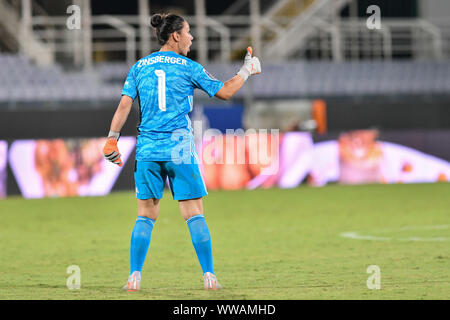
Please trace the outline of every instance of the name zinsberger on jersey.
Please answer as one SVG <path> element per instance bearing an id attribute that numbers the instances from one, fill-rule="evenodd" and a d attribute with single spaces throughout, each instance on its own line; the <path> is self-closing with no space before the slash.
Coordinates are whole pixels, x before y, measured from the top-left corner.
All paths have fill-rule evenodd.
<path id="1" fill-rule="evenodd" d="M 143 66 L 146 66 L 151 65 L 155 63 L 166 63 L 182 65 L 187 66 L 187 60 L 180 57 L 159 56 L 155 56 L 155 57 L 148 58 L 144 58 L 138 61 L 137 68 L 139 68 Z"/>

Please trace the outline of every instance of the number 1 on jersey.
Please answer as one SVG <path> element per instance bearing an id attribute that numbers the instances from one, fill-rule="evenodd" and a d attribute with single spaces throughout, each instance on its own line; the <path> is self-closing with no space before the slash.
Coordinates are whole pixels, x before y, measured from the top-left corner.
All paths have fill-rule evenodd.
<path id="1" fill-rule="evenodd" d="M 166 75 L 164 71 L 162 70 L 155 70 L 155 74 L 157 75 L 158 79 L 158 99 L 159 109 L 163 111 L 166 111 Z"/>

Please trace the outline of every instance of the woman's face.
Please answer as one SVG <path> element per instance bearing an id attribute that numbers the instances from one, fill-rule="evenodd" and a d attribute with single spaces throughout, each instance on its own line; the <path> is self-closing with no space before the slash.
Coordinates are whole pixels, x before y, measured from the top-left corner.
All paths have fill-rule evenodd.
<path id="1" fill-rule="evenodd" d="M 189 25 L 185 20 L 183 28 L 178 32 L 179 36 L 178 47 L 181 55 L 187 56 L 188 53 L 192 44 L 193 37 L 190 33 L 190 27 Z"/>

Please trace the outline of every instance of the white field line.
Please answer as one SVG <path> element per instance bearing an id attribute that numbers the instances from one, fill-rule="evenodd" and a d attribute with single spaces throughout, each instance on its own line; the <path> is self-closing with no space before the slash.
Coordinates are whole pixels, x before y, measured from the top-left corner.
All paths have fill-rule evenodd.
<path id="1" fill-rule="evenodd" d="M 395 237 L 383 237 L 371 235 L 363 235 L 356 231 L 346 232 L 340 234 L 341 237 L 346 238 L 361 240 L 386 241 L 424 241 L 431 242 L 450 241 L 450 237 L 415 237 L 415 236 L 403 238 Z M 405 231 L 418 230 L 442 230 L 449 229 L 450 225 L 436 225 L 434 226 L 409 226 L 397 228 L 392 228 L 375 231 L 372 231 L 372 233 L 401 232 Z"/>

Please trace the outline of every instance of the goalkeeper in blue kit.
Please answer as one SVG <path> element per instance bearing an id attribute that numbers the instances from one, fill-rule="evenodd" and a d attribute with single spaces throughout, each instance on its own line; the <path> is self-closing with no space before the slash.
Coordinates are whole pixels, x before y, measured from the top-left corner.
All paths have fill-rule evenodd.
<path id="1" fill-rule="evenodd" d="M 252 48 L 248 48 L 243 66 L 235 76 L 224 83 L 211 76 L 200 64 L 187 58 L 193 40 L 188 22 L 182 17 L 174 14 L 156 14 L 151 17 L 151 24 L 155 30 L 161 49 L 137 61 L 131 68 L 124 84 L 121 100 L 113 117 L 107 141 L 103 150 L 105 158 L 118 165 L 123 166 L 117 144 L 121 130 L 129 114 L 133 101 L 138 100 L 140 112 L 136 150 L 136 162 L 134 175 L 138 208 L 137 219 L 131 236 L 130 255 L 130 273 L 124 290 L 135 291 L 140 289 L 141 273 L 150 243 L 152 231 L 157 219 L 165 182 L 168 177 L 170 189 L 174 200 L 178 200 L 181 213 L 187 224 L 193 245 L 203 272 L 204 289 L 216 290 L 221 288 L 214 273 L 210 233 L 204 217 L 202 199 L 207 193 L 205 185 L 199 169 L 192 128 L 188 114 L 193 108 L 194 89 L 201 89 L 210 96 L 225 100 L 229 99 L 241 88 L 248 77 L 261 72 L 261 66 L 258 58 L 252 56 Z"/>

